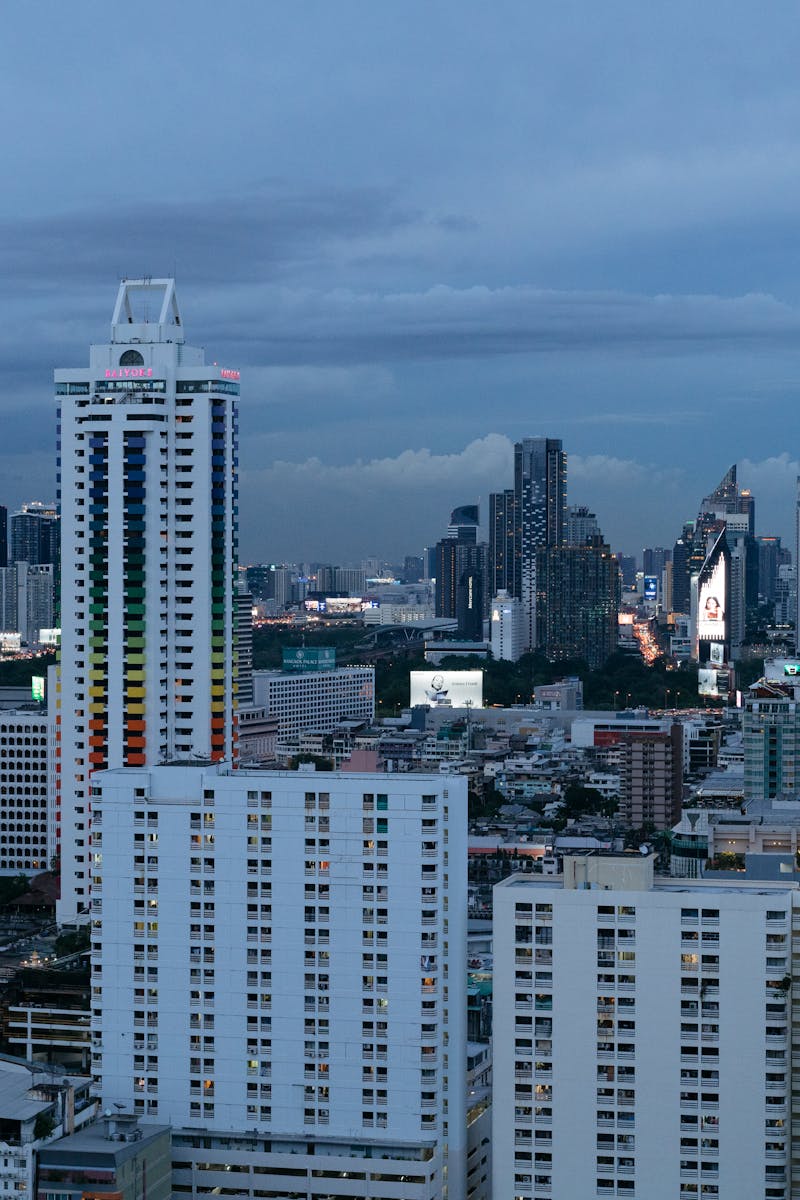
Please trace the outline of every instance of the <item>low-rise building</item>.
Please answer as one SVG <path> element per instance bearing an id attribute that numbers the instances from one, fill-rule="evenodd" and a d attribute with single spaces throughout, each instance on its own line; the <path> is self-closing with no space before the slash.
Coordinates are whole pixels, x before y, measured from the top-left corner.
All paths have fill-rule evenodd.
<path id="1" fill-rule="evenodd" d="M 171 1128 L 165 1125 L 140 1125 L 136 1117 L 128 1113 L 116 1112 L 113 1117 L 107 1112 L 104 1119 L 56 1142 L 39 1153 L 37 1200 L 78 1200 L 91 1197 L 108 1197 L 119 1200 L 170 1200 L 172 1193 Z"/>
<path id="2" fill-rule="evenodd" d="M 372 723 L 375 715 L 375 667 L 348 666 L 327 670 L 294 673 L 279 671 L 253 671 L 254 702 L 256 706 L 262 708 L 267 716 L 277 719 L 279 736 L 295 734 L 306 730 L 331 731 L 345 718 Z"/>

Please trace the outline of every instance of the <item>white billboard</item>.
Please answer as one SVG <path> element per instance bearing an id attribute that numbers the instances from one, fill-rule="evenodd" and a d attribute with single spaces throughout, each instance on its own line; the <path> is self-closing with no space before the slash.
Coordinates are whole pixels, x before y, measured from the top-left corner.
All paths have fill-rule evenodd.
<path id="1" fill-rule="evenodd" d="M 726 604 L 726 562 L 724 554 L 719 554 L 707 577 L 700 582 L 698 601 L 697 630 L 699 639 L 714 642 L 725 642 L 727 621 Z"/>
<path id="2" fill-rule="evenodd" d="M 483 672 L 479 670 L 451 671 L 435 671 L 410 671 L 410 706 L 425 705 L 430 707 L 483 708 Z"/>

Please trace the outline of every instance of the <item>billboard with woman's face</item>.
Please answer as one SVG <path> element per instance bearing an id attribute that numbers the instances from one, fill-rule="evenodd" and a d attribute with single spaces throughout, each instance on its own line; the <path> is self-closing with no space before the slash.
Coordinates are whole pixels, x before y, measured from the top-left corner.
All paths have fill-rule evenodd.
<path id="1" fill-rule="evenodd" d="M 727 638 L 727 617 L 726 606 L 727 584 L 727 566 L 725 556 L 720 552 L 707 575 L 701 574 L 698 598 L 698 637 L 702 640 L 725 642 Z"/>

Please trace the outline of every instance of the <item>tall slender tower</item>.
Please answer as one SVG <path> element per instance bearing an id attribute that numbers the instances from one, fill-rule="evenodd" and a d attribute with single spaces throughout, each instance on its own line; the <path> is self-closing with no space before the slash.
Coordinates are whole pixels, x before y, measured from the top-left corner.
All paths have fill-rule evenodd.
<path id="1" fill-rule="evenodd" d="M 560 439 L 537 437 L 525 439 L 515 446 L 514 514 L 515 520 L 514 593 L 521 601 L 523 617 L 523 640 L 525 649 L 536 649 L 542 645 L 545 637 L 544 616 L 546 601 L 546 571 L 542 570 L 541 551 L 564 542 L 567 504 L 566 459 Z"/>
<path id="2" fill-rule="evenodd" d="M 89 780 L 93 771 L 118 767 L 147 767 L 173 760 L 220 761 L 234 754 L 233 576 L 236 545 L 236 469 L 238 372 L 206 364 L 203 351 L 186 345 L 173 279 L 124 280 L 119 289 L 108 344 L 91 346 L 88 368 L 55 371 L 55 385 L 60 411 L 60 486 L 62 542 L 61 619 L 62 629 L 57 800 L 61 865 L 60 920 L 74 919 L 88 910 Z"/>

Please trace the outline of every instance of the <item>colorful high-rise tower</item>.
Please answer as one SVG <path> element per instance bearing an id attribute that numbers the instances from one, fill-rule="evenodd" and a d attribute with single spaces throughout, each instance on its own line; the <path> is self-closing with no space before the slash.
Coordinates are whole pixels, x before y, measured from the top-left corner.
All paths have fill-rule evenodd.
<path id="1" fill-rule="evenodd" d="M 110 343 L 91 346 L 88 367 L 55 371 L 59 411 L 59 483 L 62 519 L 61 646 L 58 796 L 62 894 L 59 917 L 67 921 L 89 911 L 90 776 L 94 771 L 118 767 L 146 767 L 177 760 L 212 763 L 234 757 L 233 577 L 236 552 L 238 371 L 206 364 L 203 350 L 186 345 L 173 279 L 123 280 L 112 318 Z"/>

